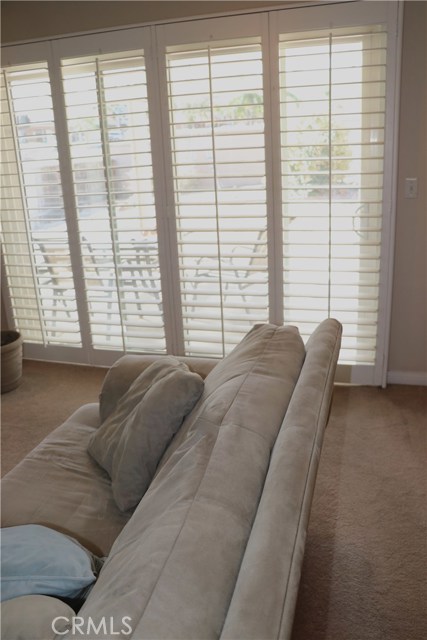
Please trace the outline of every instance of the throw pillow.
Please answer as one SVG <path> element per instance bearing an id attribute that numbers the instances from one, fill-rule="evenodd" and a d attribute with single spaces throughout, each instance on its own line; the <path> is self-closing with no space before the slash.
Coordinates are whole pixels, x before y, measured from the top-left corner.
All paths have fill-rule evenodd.
<path id="1" fill-rule="evenodd" d="M 158 380 L 166 375 L 172 370 L 180 367 L 184 370 L 188 370 L 187 365 L 179 361 L 176 357 L 170 356 L 161 356 L 156 360 L 145 368 L 130 384 L 126 392 L 120 397 L 115 399 L 114 404 L 106 406 L 106 398 L 100 398 L 100 415 L 102 425 L 114 412 L 116 416 L 115 421 L 127 416 L 130 412 L 140 401 L 151 386 Z M 112 369 L 117 366 L 113 365 Z"/>
<path id="2" fill-rule="evenodd" d="M 91 437 L 88 446 L 89 453 L 111 477 L 113 496 L 119 508 L 124 511 L 136 506 L 146 491 L 155 473 L 158 464 L 172 438 L 179 428 L 184 418 L 192 409 L 201 395 L 204 386 L 203 379 L 197 374 L 190 371 L 187 365 L 174 358 L 168 357 L 152 364 L 137 378 L 128 391 L 119 402 L 116 409 Z"/>
<path id="3" fill-rule="evenodd" d="M 53 640 L 65 634 L 72 627 L 72 619 L 75 615 L 73 609 L 57 598 L 41 595 L 28 595 L 11 599 L 1 603 L 1 629 L 3 640 Z"/>
<path id="4" fill-rule="evenodd" d="M 30 524 L 10 527 L 1 529 L 1 601 L 25 595 L 40 594 L 77 598 L 83 597 L 95 580 L 103 562 L 89 552 L 73 538 L 41 525 Z"/>

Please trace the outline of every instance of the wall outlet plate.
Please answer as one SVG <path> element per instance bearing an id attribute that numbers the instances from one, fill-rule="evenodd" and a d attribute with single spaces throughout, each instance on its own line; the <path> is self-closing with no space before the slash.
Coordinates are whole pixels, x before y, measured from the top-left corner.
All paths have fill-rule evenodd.
<path id="1" fill-rule="evenodd" d="M 418 181 L 417 178 L 406 178 L 405 181 L 405 198 L 417 198 L 418 185 Z"/>

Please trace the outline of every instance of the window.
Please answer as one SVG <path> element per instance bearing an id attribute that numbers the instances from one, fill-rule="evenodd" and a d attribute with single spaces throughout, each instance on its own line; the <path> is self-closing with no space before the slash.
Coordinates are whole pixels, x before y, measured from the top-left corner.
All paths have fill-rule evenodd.
<path id="1" fill-rule="evenodd" d="M 81 346 L 81 342 L 67 233 L 48 69 L 46 63 L 7 68 L 3 71 L 1 88 L 2 112 L 2 155 L 1 159 L 2 179 L 2 250 L 14 322 L 27 341 L 47 346 L 56 344 Z"/>
<path id="2" fill-rule="evenodd" d="M 62 73 L 71 164 L 83 270 L 85 297 L 87 303 L 92 347 L 130 351 L 165 351 L 165 342 L 153 181 L 145 64 L 143 51 L 133 51 L 118 56 L 114 54 L 62 60 Z"/>
<path id="3" fill-rule="evenodd" d="M 24 335 L 28 355 L 108 365 L 124 352 L 151 352 L 223 357 L 256 322 L 296 323 L 305 338 L 326 316 L 335 316 L 345 325 L 340 370 L 343 380 L 379 384 L 384 379 L 391 259 L 393 161 L 397 10 L 388 3 L 347 3 L 160 25 L 58 40 L 50 44 L 5 47 L 2 95 L 3 260 L 13 320 Z"/>
<path id="4" fill-rule="evenodd" d="M 382 188 L 384 148 L 386 33 L 375 27 L 366 31 L 349 29 L 280 37 L 280 63 L 282 162 L 282 191 L 284 238 L 284 322 L 297 324 L 307 336 L 324 316 L 339 317 L 346 327 L 341 350 L 341 362 L 364 364 L 374 364 L 376 351 L 380 258 Z"/>
<path id="5" fill-rule="evenodd" d="M 217 42 L 206 45 L 171 47 L 167 49 L 168 92 L 178 250 L 185 351 L 192 355 L 225 355 L 256 322 L 269 322 L 268 300 L 266 180 L 263 100 L 262 47 L 259 41 Z"/>

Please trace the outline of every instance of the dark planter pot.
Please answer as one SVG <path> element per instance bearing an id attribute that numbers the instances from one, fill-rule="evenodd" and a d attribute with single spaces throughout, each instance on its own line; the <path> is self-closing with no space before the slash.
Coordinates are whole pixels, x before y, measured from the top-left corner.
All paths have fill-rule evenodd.
<path id="1" fill-rule="evenodd" d="M 11 330 L 9 331 L 1 331 L 1 394 L 15 389 L 20 384 L 22 376 L 22 336 L 16 331 Z"/>

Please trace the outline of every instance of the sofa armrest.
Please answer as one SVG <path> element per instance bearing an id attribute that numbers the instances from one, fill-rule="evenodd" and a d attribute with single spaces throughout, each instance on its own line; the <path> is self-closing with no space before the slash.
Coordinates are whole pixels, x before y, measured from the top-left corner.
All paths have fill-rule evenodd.
<path id="1" fill-rule="evenodd" d="M 119 400 L 129 388 L 132 383 L 140 374 L 145 369 L 151 364 L 163 356 L 155 355 L 127 355 L 118 359 L 114 365 L 109 370 L 104 380 L 99 398 L 100 402 L 100 419 L 102 423 L 109 416 L 116 406 Z M 205 378 L 218 362 L 216 359 L 187 357 L 178 357 L 179 360 L 186 363 L 190 369 Z"/>

